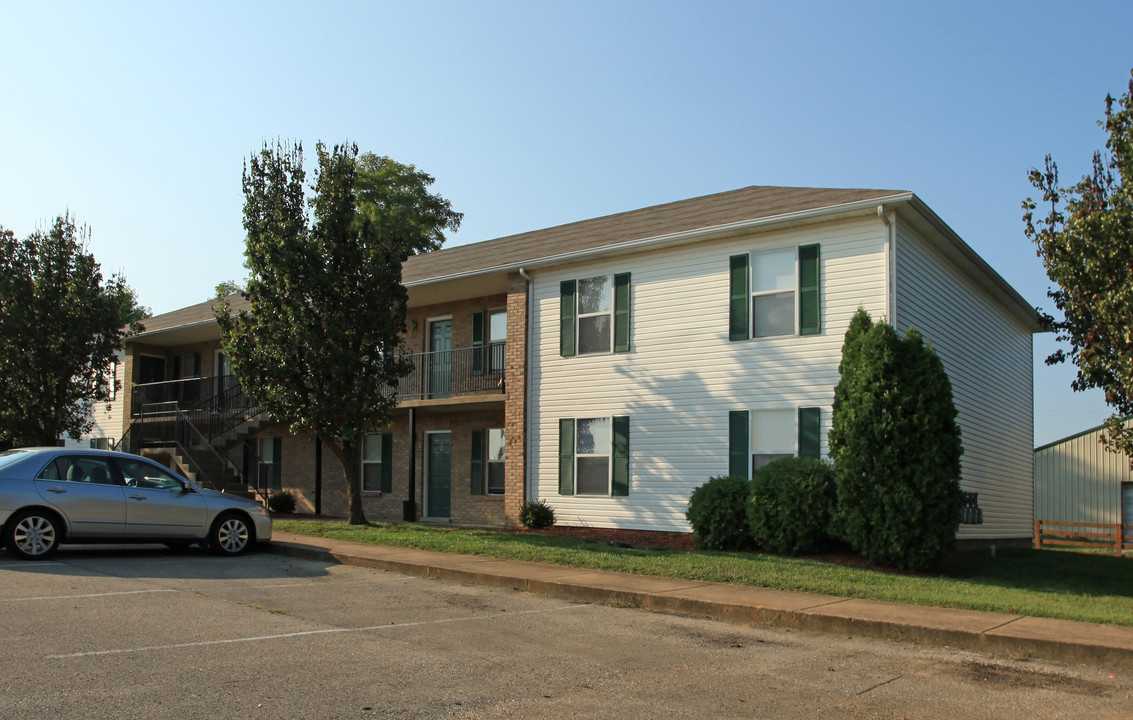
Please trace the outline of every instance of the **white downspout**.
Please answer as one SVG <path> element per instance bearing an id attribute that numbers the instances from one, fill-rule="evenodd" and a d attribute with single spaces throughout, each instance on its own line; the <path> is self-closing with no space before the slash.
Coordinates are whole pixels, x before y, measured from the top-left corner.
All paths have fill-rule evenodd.
<path id="1" fill-rule="evenodd" d="M 533 284 L 532 279 L 524 267 L 519 267 L 518 273 L 525 281 L 527 285 L 526 294 L 526 329 L 525 333 L 526 343 L 525 379 L 524 386 L 525 395 L 524 402 L 525 413 L 524 417 L 525 433 L 524 462 L 525 474 L 524 481 L 526 501 L 535 501 L 538 493 L 532 482 L 532 469 L 530 464 L 532 435 L 530 403 L 532 399 L 532 394 L 530 384 L 533 349 L 532 335 L 533 327 Z"/>
<path id="2" fill-rule="evenodd" d="M 877 214 L 884 224 L 886 229 L 886 242 L 885 246 L 886 264 L 886 321 L 896 326 L 896 285 L 897 255 L 896 216 L 891 220 L 887 214 L 883 205 L 877 205 Z"/>

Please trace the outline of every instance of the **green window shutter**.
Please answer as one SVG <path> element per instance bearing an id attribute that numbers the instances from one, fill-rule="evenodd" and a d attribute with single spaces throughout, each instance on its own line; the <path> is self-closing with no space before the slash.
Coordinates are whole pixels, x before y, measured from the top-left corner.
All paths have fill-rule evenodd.
<path id="1" fill-rule="evenodd" d="M 729 336 L 730 340 L 745 340 L 749 338 L 750 328 L 749 311 L 751 301 L 749 287 L 749 258 L 747 254 L 730 256 L 730 307 Z"/>
<path id="2" fill-rule="evenodd" d="M 614 275 L 614 339 L 613 346 L 614 352 L 630 352 L 630 329 L 631 325 L 630 308 L 630 273 L 622 273 Z"/>
<path id="3" fill-rule="evenodd" d="M 383 494 L 392 492 L 392 433 L 385 433 L 381 435 L 381 467 L 380 490 Z"/>
<path id="4" fill-rule="evenodd" d="M 472 348 L 481 348 L 484 346 L 485 324 L 485 314 L 483 310 L 473 311 L 472 318 Z M 474 350 L 472 357 L 472 372 L 476 375 L 484 374 L 485 360 L 485 355 L 483 350 Z"/>
<path id="5" fill-rule="evenodd" d="M 751 464 L 749 449 L 749 411 L 729 411 L 729 476 L 748 478 Z"/>
<path id="6" fill-rule="evenodd" d="M 801 335 L 816 334 L 821 333 L 820 300 L 820 246 L 816 244 L 799 247 L 799 282 L 800 324 L 799 331 Z"/>
<path id="7" fill-rule="evenodd" d="M 272 440 L 272 488 L 275 490 L 281 490 L 281 437 L 274 437 Z"/>
<path id="8" fill-rule="evenodd" d="M 798 456 L 805 458 L 819 458 L 821 454 L 820 426 L 821 422 L 821 409 L 816 407 L 804 407 L 798 409 Z"/>
<path id="9" fill-rule="evenodd" d="M 612 465 L 612 496 L 629 496 L 629 439 L 630 427 L 629 416 L 615 416 L 612 420 L 613 438 Z"/>
<path id="10" fill-rule="evenodd" d="M 470 490 L 471 494 L 478 495 L 483 494 L 484 490 L 483 473 L 484 475 L 484 434 L 483 430 L 476 429 L 471 431 L 471 485 Z"/>
<path id="11" fill-rule="evenodd" d="M 576 280 L 567 280 L 560 283 L 560 355 L 566 357 L 574 356 L 576 352 Z"/>
<path id="12" fill-rule="evenodd" d="M 575 423 L 574 419 L 559 419 L 559 495 L 574 495 L 574 461 Z"/>

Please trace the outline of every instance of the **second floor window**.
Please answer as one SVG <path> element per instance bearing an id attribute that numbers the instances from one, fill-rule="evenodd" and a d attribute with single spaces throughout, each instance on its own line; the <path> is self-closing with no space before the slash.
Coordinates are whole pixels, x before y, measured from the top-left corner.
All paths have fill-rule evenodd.
<path id="1" fill-rule="evenodd" d="M 730 258 L 730 295 L 729 336 L 732 341 L 766 337 L 821 334 L 820 273 L 820 245 L 807 245 L 736 255 Z"/>
<path id="2" fill-rule="evenodd" d="M 560 355 L 567 356 L 629 351 L 631 321 L 630 272 L 563 281 L 560 286 Z"/>

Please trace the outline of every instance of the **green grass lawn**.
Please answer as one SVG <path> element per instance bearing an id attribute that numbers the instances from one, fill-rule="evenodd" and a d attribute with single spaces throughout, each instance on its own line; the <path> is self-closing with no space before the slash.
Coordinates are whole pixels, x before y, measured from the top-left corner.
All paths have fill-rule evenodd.
<path id="1" fill-rule="evenodd" d="M 761 554 L 712 552 L 688 552 L 614 548 L 604 544 L 582 543 L 575 538 L 527 533 L 401 524 L 349 525 L 342 521 L 277 520 L 274 528 L 303 535 L 498 558 L 524 560 L 587 568 L 934 606 L 989 611 L 1101 623 L 1133 625 L 1133 558 L 1053 550 L 1000 550 L 995 558 L 985 553 L 959 553 L 953 556 L 936 576 L 889 573 L 814 560 Z"/>

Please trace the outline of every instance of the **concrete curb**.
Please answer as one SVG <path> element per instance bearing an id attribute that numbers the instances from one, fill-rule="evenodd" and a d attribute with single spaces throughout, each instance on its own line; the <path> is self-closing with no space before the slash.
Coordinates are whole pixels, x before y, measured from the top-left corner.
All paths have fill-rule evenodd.
<path id="1" fill-rule="evenodd" d="M 918 606 L 678 579 L 589 570 L 521 561 L 511 561 L 288 535 L 267 545 L 272 553 L 396 572 L 407 575 L 504 588 L 583 601 L 662 612 L 700 616 L 741 623 L 961 649 L 1003 655 L 1017 659 L 1038 658 L 1092 666 L 1133 669 L 1133 628 L 987 612 Z"/>

